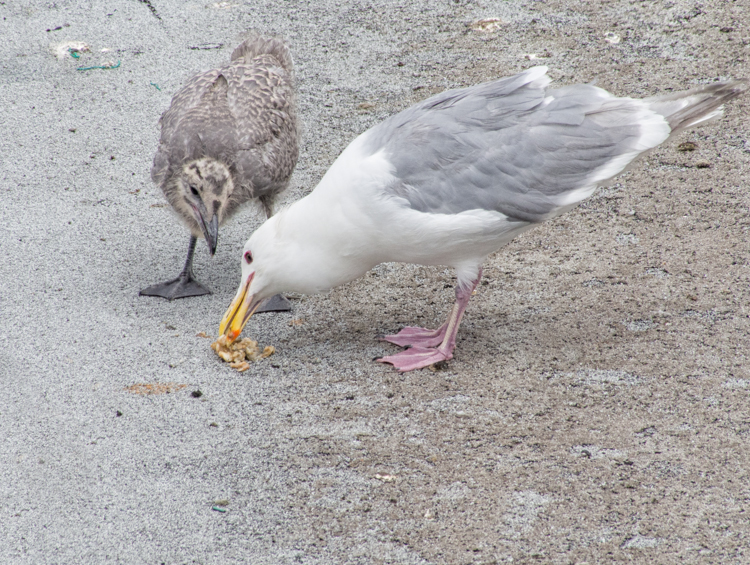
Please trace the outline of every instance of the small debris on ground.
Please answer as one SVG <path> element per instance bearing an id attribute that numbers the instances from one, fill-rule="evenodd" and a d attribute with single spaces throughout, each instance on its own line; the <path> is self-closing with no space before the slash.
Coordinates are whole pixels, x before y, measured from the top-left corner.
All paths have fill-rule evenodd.
<path id="1" fill-rule="evenodd" d="M 393 475 L 387 474 L 376 474 L 375 473 L 374 478 L 382 481 L 383 482 L 393 482 L 395 481 L 397 477 Z"/>
<path id="2" fill-rule="evenodd" d="M 604 37 L 604 41 L 610 44 L 616 44 L 620 43 L 621 39 L 620 36 L 612 32 L 607 32 Z"/>
<path id="3" fill-rule="evenodd" d="M 100 69 L 107 70 L 119 68 L 122 62 L 118 60 L 116 64 L 112 61 L 109 61 L 102 65 L 98 65 L 86 67 L 79 67 L 75 70 L 82 71 L 86 71 Z"/>
<path id="4" fill-rule="evenodd" d="M 681 143 L 677 146 L 677 150 L 681 152 L 688 152 L 693 151 L 697 149 L 697 144 L 691 141 Z"/>
<path id="5" fill-rule="evenodd" d="M 711 166 L 711 164 L 709 162 L 705 161 L 698 161 L 697 163 L 696 161 L 695 167 L 701 169 L 710 168 Z"/>
<path id="6" fill-rule="evenodd" d="M 208 50 L 221 49 L 224 44 L 222 43 L 203 43 L 195 45 L 189 46 L 188 45 L 188 49 L 193 50 Z"/>
<path id="7" fill-rule="evenodd" d="M 56 26 L 55 28 L 52 28 L 46 29 L 46 32 L 52 32 L 61 30 L 65 27 L 70 27 L 70 24 L 66 23 L 60 26 Z"/>
<path id="8" fill-rule="evenodd" d="M 188 385 L 169 382 L 167 383 L 153 383 L 149 384 L 145 383 L 137 383 L 124 388 L 123 390 L 140 395 L 148 395 L 169 394 L 178 391 L 187 387 Z"/>
<path id="9" fill-rule="evenodd" d="M 470 29 L 482 33 L 491 33 L 501 28 L 505 23 L 501 19 L 497 18 L 485 18 L 474 22 L 469 25 Z"/>
<path id="10" fill-rule="evenodd" d="M 198 333 L 197 332 L 196 337 L 198 337 L 212 339 L 212 336 L 209 335 L 202 331 Z"/>
<path id="11" fill-rule="evenodd" d="M 195 398 L 199 398 L 204 395 L 203 394 L 200 390 L 195 390 L 191 392 L 191 397 Z"/>
<path id="12" fill-rule="evenodd" d="M 296 318 L 298 319 L 293 319 L 288 322 L 288 325 L 293 327 L 302 325 L 306 321 L 302 318 Z"/>
<path id="13" fill-rule="evenodd" d="M 428 369 L 433 372 L 436 372 L 446 370 L 448 367 L 448 362 L 444 360 L 435 363 L 429 366 Z"/>
<path id="14" fill-rule="evenodd" d="M 524 54 L 524 58 L 528 60 L 534 60 L 544 58 L 548 58 L 552 57 L 552 54 L 548 51 L 546 51 L 542 53 L 532 53 Z"/>
<path id="15" fill-rule="evenodd" d="M 152 13 L 157 19 L 161 20 L 161 18 L 156 9 L 151 3 L 150 0 L 137 0 L 140 2 L 146 5 Z"/>
<path id="16" fill-rule="evenodd" d="M 79 53 L 90 52 L 90 46 L 82 41 L 77 41 L 73 40 L 51 45 L 50 48 L 51 52 L 55 55 L 58 60 L 62 60 L 73 55 L 76 59 Z"/>
<path id="17" fill-rule="evenodd" d="M 211 344 L 211 348 L 216 352 L 219 357 L 239 372 L 243 372 L 250 368 L 248 361 L 255 361 L 271 356 L 275 351 L 274 346 L 266 346 L 261 352 L 256 341 L 246 338 L 234 343 L 227 343 L 227 337 L 223 335 Z"/>

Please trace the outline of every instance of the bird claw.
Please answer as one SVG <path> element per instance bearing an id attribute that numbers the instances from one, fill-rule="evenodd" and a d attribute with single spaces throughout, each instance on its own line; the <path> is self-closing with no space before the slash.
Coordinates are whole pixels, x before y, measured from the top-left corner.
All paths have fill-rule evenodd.
<path id="1" fill-rule="evenodd" d="M 390 363 L 401 372 L 405 372 L 426 367 L 442 361 L 446 361 L 452 359 L 452 353 L 445 353 L 439 349 L 420 347 L 412 347 L 395 355 L 385 356 L 376 361 L 383 363 Z"/>
<path id="2" fill-rule="evenodd" d="M 378 336 L 378 339 L 404 347 L 409 347 L 434 348 L 441 344 L 445 336 L 445 325 L 440 328 L 435 330 L 418 327 L 404 327 L 398 334 Z"/>

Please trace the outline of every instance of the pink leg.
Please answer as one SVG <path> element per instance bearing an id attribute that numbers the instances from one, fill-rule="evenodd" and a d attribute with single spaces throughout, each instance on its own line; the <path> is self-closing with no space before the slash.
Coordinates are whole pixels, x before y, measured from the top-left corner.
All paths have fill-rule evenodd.
<path id="1" fill-rule="evenodd" d="M 437 330 L 425 330 L 421 328 L 406 328 L 394 336 L 386 336 L 387 341 L 394 343 L 398 340 L 412 345 L 412 347 L 394 355 L 384 357 L 378 360 L 380 362 L 393 364 L 399 371 L 404 372 L 425 367 L 441 361 L 451 359 L 456 343 L 456 335 L 463 315 L 472 294 L 479 282 L 482 272 L 481 268 L 477 278 L 473 283 L 471 287 L 466 289 L 456 288 L 456 300 L 446 323 Z M 421 344 L 430 343 L 439 336 L 442 338 L 437 347 Z M 411 330 L 405 334 L 406 330 Z M 400 340 L 401 336 L 405 340 Z"/>

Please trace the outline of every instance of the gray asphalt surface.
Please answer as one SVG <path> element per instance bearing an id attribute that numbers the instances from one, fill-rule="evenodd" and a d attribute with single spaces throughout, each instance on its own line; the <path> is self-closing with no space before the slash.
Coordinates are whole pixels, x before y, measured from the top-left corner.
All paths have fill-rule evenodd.
<path id="1" fill-rule="evenodd" d="M 539 563 L 747 563 L 750 559 L 749 399 L 750 151 L 747 96 L 730 104 L 724 118 L 660 148 L 579 209 L 520 238 L 485 266 L 486 281 L 468 309 L 454 360 L 444 370 L 401 374 L 370 360 L 397 349 L 374 338 L 407 324 L 440 325 L 454 297 L 450 270 L 383 264 L 362 279 L 323 296 L 293 297 L 294 313 L 254 316 L 244 333 L 278 352 L 241 375 L 221 363 L 198 332 L 214 335 L 239 282 L 239 252 L 262 216 L 250 207 L 221 230 L 215 258 L 199 242 L 194 271 L 214 295 L 172 302 L 138 296 L 139 289 L 178 274 L 188 236 L 148 177 L 159 134 L 157 122 L 177 88 L 196 72 L 225 63 L 243 30 L 278 32 L 289 40 L 295 60 L 304 141 L 286 203 L 310 191 L 349 140 L 385 117 L 435 92 L 514 73 L 544 63 L 557 84 L 594 81 L 618 95 L 647 96 L 724 78 L 750 76 L 750 6 L 745 2 L 530 2 L 443 0 L 434 2 L 128 1 L 0 1 L 0 246 L 0 561 L 11 563 Z M 79 40 L 92 48 L 78 58 L 52 55 L 54 47 Z M 475 31 L 469 24 L 492 16 L 502 21 L 494 32 Z M 167 393 L 138 395 L 138 383 Z M 78 71 L 78 67 L 118 64 L 118 68 Z M 695 151 L 676 150 L 686 140 L 695 143 Z"/>

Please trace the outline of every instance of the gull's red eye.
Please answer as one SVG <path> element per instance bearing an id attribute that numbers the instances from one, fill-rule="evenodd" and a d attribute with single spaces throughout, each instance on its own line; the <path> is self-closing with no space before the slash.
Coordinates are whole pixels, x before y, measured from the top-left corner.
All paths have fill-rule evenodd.
<path id="1" fill-rule="evenodd" d="M 252 254 L 250 251 L 246 251 L 244 255 L 244 258 L 247 264 L 251 264 L 253 259 Z"/>

